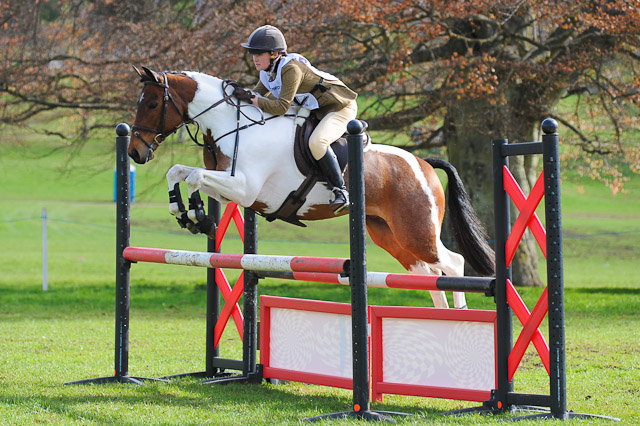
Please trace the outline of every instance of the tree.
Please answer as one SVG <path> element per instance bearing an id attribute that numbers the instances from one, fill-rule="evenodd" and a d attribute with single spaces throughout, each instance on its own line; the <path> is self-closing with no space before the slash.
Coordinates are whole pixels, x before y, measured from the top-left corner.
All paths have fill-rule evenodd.
<path id="1" fill-rule="evenodd" d="M 632 138 L 623 139 L 623 131 L 636 127 L 639 102 L 637 64 L 640 41 L 640 15 L 636 2 L 583 0 L 567 1 L 405 1 L 399 2 L 371 1 L 352 3 L 307 30 L 314 34 L 313 44 L 327 45 L 318 33 L 328 38 L 342 37 L 344 49 L 314 52 L 327 63 L 345 64 L 341 74 L 350 76 L 350 83 L 365 92 L 373 92 L 377 99 L 363 112 L 372 129 L 401 130 L 420 122 L 434 130 L 425 133 L 417 144 L 405 148 L 415 149 L 446 143 L 449 160 L 457 166 L 476 207 L 493 235 L 491 151 L 489 140 L 507 137 L 511 142 L 538 140 L 536 132 L 542 119 L 552 115 L 575 134 L 563 134 L 568 161 L 585 152 L 590 154 L 586 162 L 567 161 L 608 184 L 614 192 L 621 189 L 624 177 L 618 165 L 627 165 L 635 172 L 640 171 L 639 150 Z M 532 238 L 519 249 L 513 274 L 520 284 L 539 285 L 535 243 Z M 540 169 L 533 157 L 512 162 L 512 168 L 526 193 Z M 574 95 L 578 100 L 574 116 L 559 115 L 555 111 L 560 99 Z M 608 123 L 614 133 L 608 139 L 603 131 Z"/>
<path id="2" fill-rule="evenodd" d="M 614 192 L 622 189 L 626 171 L 640 172 L 640 150 L 626 135 L 630 128 L 638 128 L 640 14 L 636 0 L 476 0 L 337 0 L 330 8 L 318 0 L 294 1 L 279 0 L 255 1 L 114 0 L 22 1 L 12 0 L 0 4 L 0 38 L 5 48 L 0 55 L 0 124 L 23 126 L 45 111 L 65 110 L 74 117 L 76 125 L 58 135 L 81 142 L 92 132 L 131 117 L 139 89 L 129 65 L 145 65 L 159 69 L 192 69 L 235 79 L 250 87 L 258 78 L 249 59 L 239 46 L 258 25 L 270 23 L 283 29 L 292 50 L 306 55 L 319 67 L 338 75 L 361 94 L 361 115 L 378 135 L 400 135 L 406 149 L 418 152 L 443 145 L 450 161 L 458 168 L 476 209 L 493 234 L 490 139 L 504 138 L 516 143 L 538 139 L 536 131 L 543 117 L 554 116 L 568 132 L 562 134 L 566 164 L 605 182 Z M 534 242 L 530 240 L 519 253 L 513 272 L 518 284 L 539 284 Z M 511 166 L 525 191 L 540 169 L 530 157 Z M 575 104 L 574 111 L 555 112 L 560 100 L 570 96 Z M 427 131 L 415 132 L 411 142 L 406 135 L 418 126 Z"/>

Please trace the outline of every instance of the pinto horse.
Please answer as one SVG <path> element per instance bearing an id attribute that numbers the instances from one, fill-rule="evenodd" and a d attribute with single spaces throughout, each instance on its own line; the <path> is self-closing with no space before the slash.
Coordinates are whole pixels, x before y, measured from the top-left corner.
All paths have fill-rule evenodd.
<path id="1" fill-rule="evenodd" d="M 227 81 L 198 72 L 156 72 L 143 67 L 143 73 L 134 67 L 144 85 L 139 100 L 128 154 L 136 163 L 143 164 L 154 158 L 156 150 L 164 139 L 185 124 L 194 124 L 203 132 L 205 169 L 176 164 L 166 174 L 170 195 L 170 212 L 194 232 L 194 226 L 205 219 L 204 208 L 199 196 L 199 190 L 225 204 L 231 201 L 262 214 L 275 212 L 290 193 L 306 179 L 296 166 L 293 147 L 296 121 L 288 116 L 269 116 L 250 104 L 238 101 Z M 493 276 L 495 268 L 494 254 L 487 242 L 486 234 L 472 207 L 456 170 L 446 161 L 431 159 L 423 160 L 397 147 L 369 143 L 364 152 L 366 207 L 366 227 L 373 242 L 391 254 L 410 273 L 433 275 L 463 276 L 465 258 L 479 275 Z M 332 193 L 326 185 L 316 184 L 297 213 L 298 220 L 321 220 L 337 216 L 328 205 Z M 444 169 L 448 176 L 448 206 L 456 240 L 463 255 L 448 250 L 439 239 L 445 210 L 444 189 L 433 167 Z M 444 292 L 432 291 L 431 296 L 436 307 L 447 308 L 448 304 Z M 190 204 L 186 212 L 178 189 L 183 180 L 188 188 Z M 466 308 L 465 293 L 453 292 L 454 308 Z"/>

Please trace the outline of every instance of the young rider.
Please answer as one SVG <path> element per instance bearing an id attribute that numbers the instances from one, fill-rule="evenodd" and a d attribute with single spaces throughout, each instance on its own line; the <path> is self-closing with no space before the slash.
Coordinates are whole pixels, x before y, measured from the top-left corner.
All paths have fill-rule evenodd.
<path id="1" fill-rule="evenodd" d="M 308 60 L 299 54 L 287 53 L 287 44 L 281 31 L 275 27 L 266 24 L 252 32 L 247 43 L 240 44 L 252 55 L 254 64 L 261 78 L 253 90 L 262 96 L 254 96 L 249 100 L 262 110 L 275 115 L 284 115 L 293 102 L 312 110 L 321 120 L 310 137 L 309 144 L 312 155 L 317 161 L 334 194 L 334 199 L 330 201 L 330 206 L 336 214 L 348 206 L 348 195 L 338 162 L 330 144 L 339 138 L 346 130 L 346 124 L 357 116 L 356 93 L 351 90 L 339 79 L 312 66 Z M 272 96 L 264 98 L 269 92 Z"/>

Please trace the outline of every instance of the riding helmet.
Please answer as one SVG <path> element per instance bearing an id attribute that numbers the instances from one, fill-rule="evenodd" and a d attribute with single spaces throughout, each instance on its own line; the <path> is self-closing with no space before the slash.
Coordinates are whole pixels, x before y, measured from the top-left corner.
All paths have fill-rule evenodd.
<path id="1" fill-rule="evenodd" d="M 280 52 L 286 52 L 287 46 L 284 36 L 278 28 L 270 25 L 265 25 L 258 28 L 252 32 L 247 43 L 241 43 L 241 46 L 249 50 L 249 53 L 254 54 L 258 54 L 264 52 L 271 52 L 275 51 Z"/>

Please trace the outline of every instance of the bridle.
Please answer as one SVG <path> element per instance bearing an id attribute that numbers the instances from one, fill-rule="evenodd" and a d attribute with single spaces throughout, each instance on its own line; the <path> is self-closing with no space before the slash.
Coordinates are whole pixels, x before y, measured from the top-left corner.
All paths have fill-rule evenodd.
<path id="1" fill-rule="evenodd" d="M 159 73 L 163 77 L 164 83 L 148 80 L 143 82 L 145 86 L 150 85 L 158 86 L 164 89 L 162 112 L 162 117 L 159 128 L 154 128 L 137 125 L 132 125 L 132 135 L 140 139 L 148 148 L 149 150 L 148 156 L 151 155 L 164 139 L 170 135 L 178 131 L 178 129 L 184 125 L 184 121 L 174 129 L 168 132 L 165 132 L 166 119 L 168 110 L 168 102 L 170 100 L 180 115 L 183 116 L 176 102 L 170 94 L 168 79 L 165 72 Z M 149 142 L 142 137 L 138 130 L 148 131 L 156 134 L 154 137 L 152 142 Z M 159 140 L 160 137 L 163 140 Z"/>
<path id="2" fill-rule="evenodd" d="M 132 125 L 132 135 L 140 139 L 149 150 L 147 156 L 148 157 L 154 152 L 164 139 L 175 133 L 184 126 L 194 123 L 196 118 L 225 102 L 234 106 L 240 108 L 239 102 L 237 105 L 231 101 L 233 94 L 227 94 L 226 90 L 231 80 L 223 80 L 223 98 L 219 100 L 192 118 L 188 118 L 180 109 L 175 100 L 171 95 L 169 89 L 169 81 L 165 72 L 161 72 L 164 83 L 153 80 L 147 80 L 142 84 L 157 86 L 164 89 L 162 109 L 162 117 L 160 123 L 159 128 L 154 128 L 137 125 Z M 172 130 L 165 131 L 169 100 L 183 119 L 181 123 Z M 147 131 L 155 134 L 154 139 L 150 142 L 143 138 L 139 130 Z M 197 140 L 197 134 L 199 129 L 199 125 L 194 137 L 189 130 L 189 134 L 196 144 L 201 145 Z M 257 124 L 260 122 L 253 121 Z M 264 122 L 264 118 L 260 121 Z"/>
<path id="3" fill-rule="evenodd" d="M 228 86 L 232 86 L 236 83 L 234 80 L 226 79 L 222 81 L 222 90 L 224 94 L 223 98 L 214 103 L 193 117 L 189 118 L 186 111 L 182 113 L 176 102 L 169 92 L 169 84 L 166 71 L 160 73 L 165 83 L 154 80 L 145 80 L 144 85 L 152 85 L 164 88 L 162 116 L 159 128 L 154 128 L 137 125 L 132 126 L 133 136 L 139 138 L 148 149 L 147 156 L 147 160 L 162 142 L 167 137 L 175 133 L 184 126 L 194 143 L 207 149 L 211 155 L 214 163 L 218 163 L 216 157 L 213 146 L 218 141 L 227 136 L 235 133 L 236 135 L 231 174 L 233 177 L 235 170 L 239 141 L 239 132 L 255 125 L 264 125 L 266 121 L 278 117 L 272 116 L 265 119 L 263 111 L 259 109 L 261 118 L 258 120 L 253 119 L 240 110 L 242 107 L 253 106 L 251 103 L 244 105 L 234 103 L 232 99 L 234 97 L 233 92 L 229 95 L 226 90 Z M 228 104 L 237 108 L 236 128 L 216 138 L 210 143 L 201 143 L 197 140 L 200 127 L 199 123 L 195 121 L 198 117 L 226 102 Z M 165 131 L 167 113 L 169 100 L 173 105 L 184 120 L 177 126 L 173 130 Z M 144 139 L 138 130 L 148 131 L 156 134 L 151 142 Z M 240 121 L 241 115 L 248 119 L 250 123 L 240 127 Z M 188 126 L 190 124 L 196 124 L 196 130 L 194 135 Z M 288 113 L 283 116 L 290 116 Z"/>

